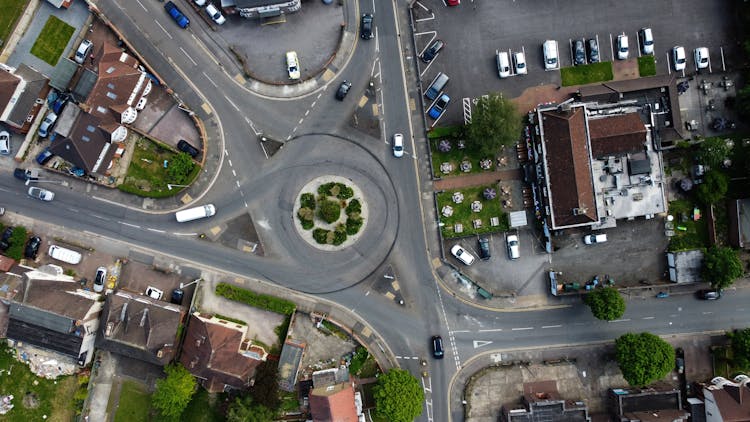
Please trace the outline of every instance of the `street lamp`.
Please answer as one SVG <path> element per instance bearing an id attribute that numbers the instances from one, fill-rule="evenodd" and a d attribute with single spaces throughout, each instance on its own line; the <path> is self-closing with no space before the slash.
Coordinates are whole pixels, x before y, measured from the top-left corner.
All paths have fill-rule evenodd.
<path id="1" fill-rule="evenodd" d="M 189 187 L 189 185 L 170 184 L 167 184 L 167 186 L 168 190 L 172 190 L 173 187 Z"/>
<path id="2" fill-rule="evenodd" d="M 198 278 L 193 281 L 189 283 L 186 284 L 180 283 L 180 289 L 182 290 L 183 288 L 188 286 L 199 282 L 202 281 L 202 278 Z"/>

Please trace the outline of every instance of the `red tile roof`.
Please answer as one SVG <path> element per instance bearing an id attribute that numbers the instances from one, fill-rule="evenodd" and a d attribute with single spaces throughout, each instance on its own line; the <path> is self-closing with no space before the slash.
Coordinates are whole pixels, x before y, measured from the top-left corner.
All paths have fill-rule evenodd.
<path id="1" fill-rule="evenodd" d="M 354 389 L 350 382 L 315 388 L 310 393 L 309 400 L 310 408 L 314 422 L 357 422 L 358 418 L 354 398 Z"/>
<path id="2" fill-rule="evenodd" d="M 719 409 L 721 420 L 728 422 L 743 422 L 750 421 L 750 389 L 747 385 L 739 386 L 726 385 L 722 388 L 712 389 L 709 390 L 713 395 L 716 405 Z"/>
<path id="3" fill-rule="evenodd" d="M 583 107 L 575 107 L 569 110 L 551 110 L 541 112 L 543 126 L 550 200 L 553 215 L 552 220 L 553 229 L 571 225 L 584 224 L 599 221 L 594 196 L 594 191 L 586 131 L 586 119 Z"/>
<path id="4" fill-rule="evenodd" d="M 612 116 L 588 120 L 589 130 L 593 158 L 600 158 L 612 155 L 621 155 L 643 151 L 646 140 L 646 136 L 647 130 L 638 113 L 630 113 L 622 115 Z"/>

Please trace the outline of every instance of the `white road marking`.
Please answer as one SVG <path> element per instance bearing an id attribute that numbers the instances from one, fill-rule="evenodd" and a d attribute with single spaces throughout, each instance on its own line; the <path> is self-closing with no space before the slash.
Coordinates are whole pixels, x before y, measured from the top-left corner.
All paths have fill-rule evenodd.
<path id="1" fill-rule="evenodd" d="M 543 329 L 556 328 L 560 328 L 563 326 L 561 325 L 546 325 L 548 326 L 544 326 L 540 327 Z"/>
<path id="2" fill-rule="evenodd" d="M 151 228 L 147 228 L 148 232 L 149 231 L 160 233 L 165 233 L 165 231 L 164 230 L 160 230 Z"/>
<path id="3" fill-rule="evenodd" d="M 304 120 L 304 118 L 302 118 L 298 121 L 298 126 L 300 123 L 301 125 Z"/>
<path id="4" fill-rule="evenodd" d="M 212 78 L 204 72 L 202 72 L 203 74 L 214 87 L 218 87 L 218 85 L 214 82 Z"/>
<path id="5" fill-rule="evenodd" d="M 148 11 L 148 9 L 142 4 L 140 0 L 136 0 L 138 4 L 142 7 L 144 11 Z"/>
<path id="6" fill-rule="evenodd" d="M 469 330 L 456 330 L 452 331 L 452 333 L 467 333 L 471 331 Z"/>
<path id="7" fill-rule="evenodd" d="M 632 320 L 630 319 L 620 319 L 618 320 L 608 321 L 612 323 L 619 322 L 627 322 Z"/>
<path id="8" fill-rule="evenodd" d="M 318 100 L 314 101 L 313 102 L 310 106 L 310 108 L 314 108 L 317 102 L 317 101 Z"/>
<path id="9" fill-rule="evenodd" d="M 185 55 L 193 64 L 195 66 L 197 66 L 197 64 L 187 52 L 181 47 L 180 48 L 180 49 Z"/>
<path id="10" fill-rule="evenodd" d="M 709 311 L 705 311 L 701 313 L 704 315 L 714 314 L 712 313 L 714 312 Z"/>
<path id="11" fill-rule="evenodd" d="M 171 35 L 158 21 L 154 20 L 154 21 L 163 31 L 170 39 L 174 39 L 173 38 Z"/>
<path id="12" fill-rule="evenodd" d="M 173 232 L 170 234 L 178 236 L 196 236 L 199 234 L 197 233 L 183 233 Z"/>
<path id="13" fill-rule="evenodd" d="M 500 332 L 504 330 L 502 329 L 487 329 L 483 330 L 478 330 L 478 332 Z"/>
<path id="14" fill-rule="evenodd" d="M 519 327 L 515 328 L 512 328 L 512 331 L 532 330 L 535 328 L 533 327 Z"/>
<path id="15" fill-rule="evenodd" d="M 140 226 L 125 222 L 121 221 L 118 221 L 118 223 L 123 225 L 135 228 L 141 228 Z"/>
<path id="16" fill-rule="evenodd" d="M 240 111 L 239 107 L 230 99 L 229 98 L 229 97 L 225 95 L 225 99 L 238 111 Z"/>
<path id="17" fill-rule="evenodd" d="M 96 218 L 97 218 L 107 221 L 108 219 L 102 216 L 95 214 L 88 214 L 90 215 Z"/>
<path id="18" fill-rule="evenodd" d="M 235 170 L 233 169 L 232 168 L 232 173 L 235 178 L 237 175 Z"/>
<path id="19" fill-rule="evenodd" d="M 643 317 L 642 319 L 646 320 L 650 320 L 656 318 L 652 316 L 648 317 Z"/>
<path id="20" fill-rule="evenodd" d="M 308 111 L 307 109 L 304 115 L 305 115 L 306 118 L 309 114 L 310 112 L 309 108 Z"/>
<path id="21" fill-rule="evenodd" d="M 492 341 L 482 341 L 474 340 L 473 343 L 473 347 L 476 349 L 492 343 Z"/>
<path id="22" fill-rule="evenodd" d="M 248 203 L 245 201 L 243 201 L 244 205 L 245 208 L 249 208 Z"/>
<path id="23" fill-rule="evenodd" d="M 239 189 L 240 185 L 239 181 L 236 181 L 236 185 Z"/>

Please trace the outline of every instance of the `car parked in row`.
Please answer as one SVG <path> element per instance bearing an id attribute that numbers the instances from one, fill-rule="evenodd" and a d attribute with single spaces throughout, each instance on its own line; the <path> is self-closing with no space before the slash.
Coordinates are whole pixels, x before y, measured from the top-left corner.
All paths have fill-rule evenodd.
<path id="1" fill-rule="evenodd" d="M 89 55 L 93 47 L 93 43 L 88 39 L 84 39 L 79 46 L 74 56 L 75 63 L 83 64 L 85 60 Z"/>
<path id="2" fill-rule="evenodd" d="M 514 260 L 520 258 L 520 248 L 519 239 L 517 235 L 513 234 L 511 235 L 507 235 L 506 240 L 508 255 L 510 259 Z"/>
<path id="3" fill-rule="evenodd" d="M 40 165 L 45 165 L 54 155 L 49 149 L 45 148 L 43 151 L 38 154 L 36 158 L 36 162 Z"/>
<path id="4" fill-rule="evenodd" d="M 588 59 L 590 63 L 596 63 L 600 62 L 600 58 L 599 47 L 597 39 L 593 38 L 587 40 L 586 46 L 588 55 Z"/>
<path id="5" fill-rule="evenodd" d="M 436 39 L 422 54 L 421 59 L 424 63 L 428 63 L 432 61 L 439 53 L 443 49 L 445 45 L 444 41 L 440 39 Z"/>
<path id="6" fill-rule="evenodd" d="M 478 237 L 478 244 L 479 258 L 482 260 L 488 260 L 491 258 L 490 245 L 489 239 L 485 237 Z"/>
<path id="7" fill-rule="evenodd" d="M 58 117 L 53 111 L 50 111 L 45 118 L 39 128 L 38 133 L 39 137 L 44 138 L 48 136 L 49 132 L 56 121 Z"/>
<path id="8" fill-rule="evenodd" d="M 545 70 L 553 70 L 559 68 L 558 53 L 558 48 L 556 40 L 546 40 L 543 44 L 543 53 Z"/>
<path id="9" fill-rule="evenodd" d="M 675 46 L 672 50 L 673 65 L 675 71 L 683 71 L 686 67 L 686 56 L 684 47 L 680 46 Z"/>
<path id="10" fill-rule="evenodd" d="M 653 54 L 654 50 L 654 41 L 652 32 L 651 28 L 641 28 L 639 31 L 639 37 L 641 45 L 641 50 L 643 54 L 648 55 Z"/>
<path id="11" fill-rule="evenodd" d="M 510 68 L 510 62 L 508 53 L 504 51 L 497 52 L 496 61 L 498 72 L 499 78 L 506 78 L 511 75 Z"/>
<path id="12" fill-rule="evenodd" d="M 3 155 L 8 155 L 11 153 L 10 142 L 10 134 L 6 131 L 0 131 L 0 154 Z"/>
<path id="13" fill-rule="evenodd" d="M 694 50 L 694 57 L 697 69 L 704 69 L 709 67 L 709 52 L 708 48 L 704 47 L 699 47 Z"/>
<path id="14" fill-rule="evenodd" d="M 97 268 L 94 280 L 93 287 L 94 292 L 100 293 L 104 290 L 107 273 L 106 267 Z"/>
<path id="15" fill-rule="evenodd" d="M 24 253 L 24 257 L 31 259 L 36 259 L 42 242 L 41 238 L 37 236 L 32 236 L 28 241 L 25 248 Z"/>
<path id="16" fill-rule="evenodd" d="M 525 56 L 524 52 L 514 52 L 512 56 L 514 70 L 517 75 L 523 74 L 527 74 L 527 70 Z"/>
<path id="17" fill-rule="evenodd" d="M 617 55 L 618 59 L 622 60 L 626 60 L 629 55 L 629 45 L 628 36 L 624 34 L 617 35 Z"/>
<path id="18" fill-rule="evenodd" d="M 583 40 L 574 40 L 573 45 L 573 51 L 574 65 L 584 65 L 586 62 L 586 56 L 585 51 L 584 44 Z"/>
<path id="19" fill-rule="evenodd" d="M 445 111 L 447 107 L 450 102 L 450 97 L 446 94 L 442 94 L 429 109 L 428 114 L 431 118 L 437 120 Z"/>
<path id="20" fill-rule="evenodd" d="M 476 258 L 472 254 L 467 251 L 460 245 L 456 244 L 451 248 L 451 252 L 453 255 L 455 257 L 464 264 L 468 266 L 473 264 Z"/>
<path id="21" fill-rule="evenodd" d="M 221 25 L 225 23 L 226 19 L 216 7 L 212 3 L 208 3 L 205 8 L 205 12 L 217 25 Z"/>

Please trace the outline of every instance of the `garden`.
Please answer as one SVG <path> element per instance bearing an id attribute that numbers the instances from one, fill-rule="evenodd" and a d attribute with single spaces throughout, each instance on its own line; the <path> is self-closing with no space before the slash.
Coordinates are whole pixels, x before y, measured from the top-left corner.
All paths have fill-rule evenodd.
<path id="1" fill-rule="evenodd" d="M 319 186 L 317 190 L 317 198 L 313 193 L 305 192 L 300 195 L 300 205 L 296 215 L 304 230 L 312 230 L 312 237 L 319 244 L 326 244 L 338 246 L 344 243 L 349 236 L 353 236 L 359 233 L 364 223 L 364 218 L 362 214 L 362 204 L 360 198 L 354 198 L 355 191 L 345 184 L 338 182 L 329 182 Z"/>
<path id="2" fill-rule="evenodd" d="M 118 187 L 121 191 L 144 197 L 159 198 L 169 197 L 178 193 L 181 189 L 170 189 L 170 185 L 190 185 L 197 177 L 200 171 L 200 166 L 195 163 L 188 154 L 182 152 L 178 153 L 150 139 L 143 137 L 136 140 L 132 159 L 123 182 Z"/>
<path id="3" fill-rule="evenodd" d="M 51 65 L 55 66 L 74 32 L 74 28 L 58 18 L 54 16 L 50 16 L 46 22 L 42 30 L 31 49 L 31 54 Z"/>
<path id="4" fill-rule="evenodd" d="M 437 193 L 438 211 L 440 215 L 441 230 L 444 238 L 451 238 L 502 231 L 507 231 L 509 226 L 507 215 L 502 209 L 502 199 L 497 197 L 498 185 L 481 186 L 464 188 L 459 190 Z"/>
<path id="5" fill-rule="evenodd" d="M 4 12 L 0 16 L 0 45 L 4 45 L 5 42 L 9 37 L 19 18 L 28 5 L 29 0 L 0 0 L 0 6 Z"/>
<path id="6" fill-rule="evenodd" d="M 430 145 L 432 152 L 432 160 L 433 174 L 437 176 L 435 177 L 478 173 L 486 171 L 492 171 L 496 169 L 495 157 L 484 156 L 479 152 L 471 148 L 467 148 L 464 140 L 442 139 L 430 139 Z M 497 166 L 507 165 L 507 158 L 501 156 L 498 160 Z"/>
<path id="7" fill-rule="evenodd" d="M 642 77 L 647 77 L 656 75 L 656 66 L 655 59 L 653 55 L 645 55 L 638 58 L 639 75 Z"/>
<path id="8" fill-rule="evenodd" d="M 611 62 L 600 62 L 586 65 L 581 65 L 561 68 L 561 81 L 562 86 L 569 86 L 582 85 L 605 81 L 609 81 L 613 79 L 613 72 Z"/>

